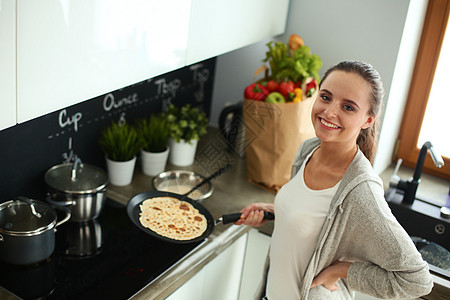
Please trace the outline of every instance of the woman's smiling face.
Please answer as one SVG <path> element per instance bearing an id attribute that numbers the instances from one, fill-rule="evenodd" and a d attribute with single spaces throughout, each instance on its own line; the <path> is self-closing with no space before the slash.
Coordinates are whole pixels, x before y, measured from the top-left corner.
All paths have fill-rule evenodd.
<path id="1" fill-rule="evenodd" d="M 312 120 L 316 135 L 323 142 L 347 142 L 355 144 L 361 129 L 368 128 L 374 122 L 374 117 L 368 114 L 370 106 L 370 86 L 363 78 L 356 74 L 342 71 L 333 71 L 322 83 L 316 100 L 312 110 Z"/>

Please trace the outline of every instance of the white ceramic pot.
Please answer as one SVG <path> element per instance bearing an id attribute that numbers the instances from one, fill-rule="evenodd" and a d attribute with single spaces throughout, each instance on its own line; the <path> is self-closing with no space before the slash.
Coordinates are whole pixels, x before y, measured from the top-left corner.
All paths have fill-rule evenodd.
<path id="1" fill-rule="evenodd" d="M 173 139 L 169 139 L 169 146 L 171 150 L 169 157 L 169 162 L 176 166 L 191 166 L 194 162 L 198 140 L 192 140 L 189 144 L 183 140 L 179 142 L 175 142 Z"/>
<path id="2" fill-rule="evenodd" d="M 157 175 L 165 170 L 166 164 L 168 159 L 170 147 L 167 147 L 166 151 L 162 152 L 149 152 L 141 149 L 141 164 L 142 170 L 144 174 L 149 176 L 153 176 Z"/>
<path id="3" fill-rule="evenodd" d="M 128 161 L 113 161 L 106 157 L 107 169 L 108 173 L 109 181 L 112 185 L 120 186 L 124 186 L 130 184 L 132 180 L 136 161 L 136 155 L 134 158 Z"/>

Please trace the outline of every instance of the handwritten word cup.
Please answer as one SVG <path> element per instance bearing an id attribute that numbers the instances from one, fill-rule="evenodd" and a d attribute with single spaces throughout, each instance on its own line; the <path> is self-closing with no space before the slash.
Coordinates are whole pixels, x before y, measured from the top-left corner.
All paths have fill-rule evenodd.
<path id="1" fill-rule="evenodd" d="M 78 130 L 78 126 L 79 122 L 82 118 L 82 113 L 80 112 L 78 112 L 70 116 L 67 115 L 67 113 L 66 109 L 64 109 L 60 111 L 58 119 L 59 125 L 62 129 L 63 128 L 67 126 L 73 125 L 74 131 L 77 132 Z"/>

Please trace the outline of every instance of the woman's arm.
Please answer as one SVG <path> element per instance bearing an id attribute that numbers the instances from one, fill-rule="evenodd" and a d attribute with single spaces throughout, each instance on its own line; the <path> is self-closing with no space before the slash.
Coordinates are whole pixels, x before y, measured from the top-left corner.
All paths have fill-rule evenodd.
<path id="1" fill-rule="evenodd" d="M 347 229 L 341 238 L 341 245 L 346 245 L 346 257 L 352 257 L 353 262 L 347 271 L 347 282 L 352 290 L 363 292 L 379 298 L 417 298 L 427 294 L 432 290 L 433 282 L 427 264 L 415 247 L 411 239 L 395 218 L 384 198 L 384 191 L 373 182 L 365 182 L 352 189 L 348 200 L 350 210 L 346 210 L 350 217 L 347 225 Z"/>

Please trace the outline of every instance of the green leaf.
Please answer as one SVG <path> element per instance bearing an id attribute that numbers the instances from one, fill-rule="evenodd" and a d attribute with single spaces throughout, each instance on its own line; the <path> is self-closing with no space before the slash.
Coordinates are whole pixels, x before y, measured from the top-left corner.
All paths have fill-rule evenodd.
<path id="1" fill-rule="evenodd" d="M 101 135 L 99 140 L 99 144 L 102 150 L 108 158 L 118 161 L 127 161 L 133 158 L 140 150 L 144 146 L 145 142 L 137 133 L 136 129 L 132 126 L 128 124 L 119 125 L 118 123 L 113 122 L 101 132 Z"/>
<path id="2" fill-rule="evenodd" d="M 206 128 L 209 121 L 205 113 L 196 108 L 191 107 L 191 105 L 187 104 L 180 108 L 170 105 L 168 109 L 164 114 L 169 124 L 169 136 L 178 142 L 183 138 L 186 142 L 190 142 L 192 140 L 198 140 L 202 135 L 206 134 Z"/>

